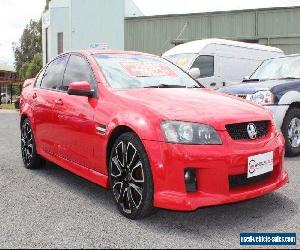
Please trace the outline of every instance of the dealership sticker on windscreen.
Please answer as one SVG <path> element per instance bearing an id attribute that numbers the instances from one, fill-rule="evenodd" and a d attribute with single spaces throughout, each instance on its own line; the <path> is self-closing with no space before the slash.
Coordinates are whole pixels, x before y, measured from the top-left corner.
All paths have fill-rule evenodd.
<path id="1" fill-rule="evenodd" d="M 173 71 L 167 66 L 163 64 L 155 63 L 135 62 L 125 62 L 121 63 L 121 65 L 131 77 L 157 77 L 162 76 L 175 77 L 177 76 L 175 72 Z"/>
<path id="2" fill-rule="evenodd" d="M 248 158 L 248 172 L 247 177 L 249 178 L 257 176 L 273 171 L 273 152 L 268 152 L 268 153 L 252 156 Z"/>

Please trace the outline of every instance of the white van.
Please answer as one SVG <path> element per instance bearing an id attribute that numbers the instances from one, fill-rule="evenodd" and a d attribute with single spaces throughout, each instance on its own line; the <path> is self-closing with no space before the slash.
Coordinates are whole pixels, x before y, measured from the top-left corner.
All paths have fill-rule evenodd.
<path id="1" fill-rule="evenodd" d="M 179 45 L 164 53 L 163 57 L 176 64 L 195 78 L 202 84 L 207 87 L 214 88 L 218 88 L 235 84 L 239 84 L 243 79 L 253 73 L 256 68 L 266 59 L 278 57 L 284 55 L 284 52 L 278 48 L 255 44 L 219 39 L 205 39 L 203 40 L 194 41 Z"/>

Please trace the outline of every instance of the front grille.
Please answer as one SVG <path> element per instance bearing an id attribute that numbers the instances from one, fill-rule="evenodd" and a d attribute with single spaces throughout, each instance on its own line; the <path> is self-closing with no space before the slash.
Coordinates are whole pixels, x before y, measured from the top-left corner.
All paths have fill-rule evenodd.
<path id="1" fill-rule="evenodd" d="M 247 140 L 251 139 L 249 136 L 247 129 L 247 126 L 252 123 L 256 126 L 257 134 L 256 139 L 262 138 L 266 136 L 268 134 L 269 130 L 269 122 L 267 121 L 260 121 L 256 122 L 252 122 L 235 124 L 226 125 L 226 129 L 229 134 L 233 140 Z"/>
<path id="2" fill-rule="evenodd" d="M 272 174 L 272 172 L 271 172 L 258 176 L 250 178 L 247 178 L 247 174 L 233 176 L 229 176 L 229 187 L 231 188 L 235 188 L 248 185 L 254 184 L 265 181 L 266 180 L 270 178 Z"/>

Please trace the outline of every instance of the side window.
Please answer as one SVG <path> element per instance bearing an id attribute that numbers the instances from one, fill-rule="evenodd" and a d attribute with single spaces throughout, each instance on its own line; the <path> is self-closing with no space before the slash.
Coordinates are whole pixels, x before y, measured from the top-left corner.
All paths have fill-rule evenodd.
<path id="1" fill-rule="evenodd" d="M 214 76 L 214 56 L 212 56 L 200 55 L 195 61 L 192 66 L 192 68 L 199 68 L 201 73 L 201 75 L 200 77 L 202 78 Z"/>
<path id="2" fill-rule="evenodd" d="M 63 56 L 56 59 L 50 63 L 45 72 L 44 77 L 42 80 L 41 86 L 42 88 L 51 89 L 57 89 L 61 88 L 63 77 L 68 57 L 69 56 Z"/>
<path id="3" fill-rule="evenodd" d="M 46 66 L 40 73 L 37 78 L 35 83 L 35 87 L 37 87 L 37 88 L 41 87 L 41 83 L 45 72 L 46 70 Z"/>
<path id="4" fill-rule="evenodd" d="M 71 55 L 66 69 L 63 81 L 63 90 L 67 91 L 70 84 L 70 83 L 74 82 L 87 81 L 91 84 L 93 89 L 94 81 L 93 74 L 89 64 L 88 63 L 83 57 L 75 55 Z"/>

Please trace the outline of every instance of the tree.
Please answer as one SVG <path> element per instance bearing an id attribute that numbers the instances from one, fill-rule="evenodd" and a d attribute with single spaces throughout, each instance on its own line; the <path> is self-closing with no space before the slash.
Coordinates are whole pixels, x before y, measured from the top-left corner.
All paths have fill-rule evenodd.
<path id="1" fill-rule="evenodd" d="M 38 67 L 42 67 L 39 60 L 41 56 L 42 50 L 42 24 L 41 20 L 37 21 L 31 20 L 24 30 L 20 40 L 20 45 L 15 48 L 15 65 L 17 73 L 22 79 L 26 79 L 28 75 L 32 76 L 32 72 L 39 71 Z M 37 62 L 39 64 L 32 65 Z"/>
<path id="2" fill-rule="evenodd" d="M 19 72 L 19 75 L 23 80 L 35 77 L 39 72 L 43 66 L 43 62 L 42 55 L 41 53 L 36 53 L 33 58 L 30 62 L 25 62 L 22 66 Z"/>
<path id="3" fill-rule="evenodd" d="M 46 12 L 49 8 L 49 4 L 51 0 L 46 0 L 46 4 L 44 12 L 45 10 Z"/>
<path id="4" fill-rule="evenodd" d="M 23 64 L 20 69 L 18 73 L 18 74 L 20 78 L 20 79 L 24 80 L 28 78 L 26 78 L 27 71 L 29 67 L 29 64 L 31 63 L 27 62 Z"/>

